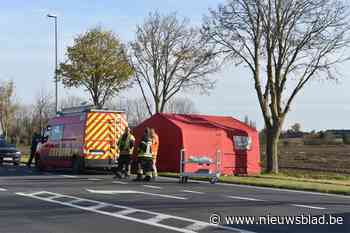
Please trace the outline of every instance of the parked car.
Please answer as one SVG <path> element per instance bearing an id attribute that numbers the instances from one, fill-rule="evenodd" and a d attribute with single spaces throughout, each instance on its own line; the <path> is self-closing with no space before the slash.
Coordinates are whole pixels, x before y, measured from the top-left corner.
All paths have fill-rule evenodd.
<path id="1" fill-rule="evenodd" d="M 17 149 L 15 145 L 7 143 L 5 140 L 1 140 L 0 138 L 0 165 L 4 162 L 12 163 L 15 165 L 19 165 L 20 163 L 21 156 L 21 152 Z"/>

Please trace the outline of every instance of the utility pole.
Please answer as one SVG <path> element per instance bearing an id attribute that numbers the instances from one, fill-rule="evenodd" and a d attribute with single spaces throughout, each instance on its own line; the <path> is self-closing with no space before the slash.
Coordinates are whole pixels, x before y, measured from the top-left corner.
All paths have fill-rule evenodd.
<path id="1" fill-rule="evenodd" d="M 48 18 L 52 18 L 54 19 L 55 29 L 55 75 L 54 79 L 55 83 L 55 109 L 57 115 L 58 109 L 58 78 L 57 73 L 58 67 L 57 50 L 58 50 L 57 45 L 57 17 L 56 15 L 48 14 L 47 15 Z"/>

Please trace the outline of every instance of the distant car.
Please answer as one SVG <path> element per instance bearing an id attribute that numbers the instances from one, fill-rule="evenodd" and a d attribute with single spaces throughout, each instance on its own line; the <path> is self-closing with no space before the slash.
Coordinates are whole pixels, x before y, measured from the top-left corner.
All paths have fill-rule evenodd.
<path id="1" fill-rule="evenodd" d="M 0 140 L 0 165 L 4 162 L 12 163 L 15 165 L 19 165 L 20 163 L 21 156 L 21 152 L 17 149 L 15 145 L 6 143 L 4 140 Z"/>

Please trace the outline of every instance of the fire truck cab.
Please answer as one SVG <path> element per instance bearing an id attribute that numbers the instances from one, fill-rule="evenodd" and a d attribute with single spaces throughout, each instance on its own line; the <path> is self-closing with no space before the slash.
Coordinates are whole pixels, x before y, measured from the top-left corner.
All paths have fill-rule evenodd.
<path id="1" fill-rule="evenodd" d="M 36 164 L 39 170 L 45 170 L 51 168 L 71 168 L 76 174 L 86 169 L 106 168 L 110 168 L 114 165 L 118 155 L 116 144 L 118 140 L 128 125 L 126 118 L 125 113 L 121 111 L 113 111 L 105 109 L 96 109 L 92 106 L 83 106 L 71 108 L 63 109 L 56 117 L 52 118 L 49 122 L 41 144 L 36 156 Z"/>

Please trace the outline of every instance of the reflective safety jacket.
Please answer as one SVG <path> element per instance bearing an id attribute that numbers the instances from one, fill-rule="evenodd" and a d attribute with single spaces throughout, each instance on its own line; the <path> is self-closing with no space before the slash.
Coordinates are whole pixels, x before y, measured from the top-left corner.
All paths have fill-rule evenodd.
<path id="1" fill-rule="evenodd" d="M 142 140 L 139 146 L 138 154 L 137 157 L 140 158 L 148 158 L 152 159 L 152 150 L 151 152 L 152 144 L 152 140 L 150 140 L 146 139 Z"/>
<path id="2" fill-rule="evenodd" d="M 120 154 L 127 155 L 131 155 L 133 152 L 135 140 L 134 136 L 130 133 L 127 136 L 123 135 L 122 136 L 119 140 L 118 142 L 118 146 L 120 153 Z"/>
<path id="3" fill-rule="evenodd" d="M 157 159 L 159 144 L 159 138 L 157 134 L 156 133 L 152 139 L 152 152 L 153 160 L 156 160 Z"/>

